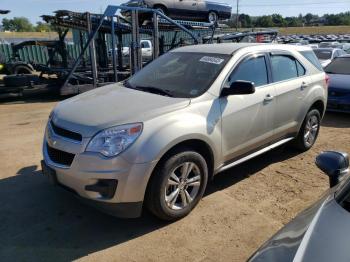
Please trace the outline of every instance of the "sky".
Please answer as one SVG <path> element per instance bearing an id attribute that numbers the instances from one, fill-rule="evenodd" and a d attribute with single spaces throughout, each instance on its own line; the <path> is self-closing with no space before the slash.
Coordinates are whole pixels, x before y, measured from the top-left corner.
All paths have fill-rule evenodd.
<path id="1" fill-rule="evenodd" d="M 239 13 L 245 13 L 254 16 L 278 13 L 284 16 L 298 16 L 300 13 L 304 15 L 309 12 L 315 14 L 322 15 L 326 13 L 337 13 L 350 11 L 350 0 L 295 0 L 291 1 L 281 0 L 268 0 L 264 1 L 258 0 L 239 0 Z M 94 13 L 101 13 L 109 5 L 117 5 L 127 0 L 0 0 L 0 9 L 11 10 L 11 13 L 3 17 L 11 18 L 15 16 L 24 16 L 29 18 L 32 23 L 36 23 L 37 21 L 41 21 L 40 15 L 47 14 L 51 14 L 53 11 L 62 9 L 74 11 L 88 11 Z M 237 0 L 213 0 L 219 2 L 224 2 L 232 5 L 236 9 Z M 172 0 L 176 2 L 180 0 Z"/>

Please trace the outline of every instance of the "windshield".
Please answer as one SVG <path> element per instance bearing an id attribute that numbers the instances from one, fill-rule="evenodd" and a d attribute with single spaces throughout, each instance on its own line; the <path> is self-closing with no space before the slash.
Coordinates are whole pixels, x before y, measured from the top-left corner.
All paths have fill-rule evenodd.
<path id="1" fill-rule="evenodd" d="M 180 97 L 189 98 L 196 97 L 206 92 L 230 58 L 230 55 L 199 53 L 177 52 L 170 52 L 161 56 L 146 66 L 127 81 L 126 86 L 130 88 L 133 88 L 148 92 L 156 93 L 162 95 L 167 95 L 175 97 Z"/>
<path id="2" fill-rule="evenodd" d="M 322 60 L 326 60 L 331 59 L 332 55 L 332 51 L 330 50 L 325 50 L 315 49 L 314 51 L 316 55 L 318 58 L 318 59 Z"/>
<path id="3" fill-rule="evenodd" d="M 325 72 L 331 74 L 341 74 L 350 75 L 350 57 L 343 57 L 341 58 L 339 57 L 337 58 L 325 68 Z"/>

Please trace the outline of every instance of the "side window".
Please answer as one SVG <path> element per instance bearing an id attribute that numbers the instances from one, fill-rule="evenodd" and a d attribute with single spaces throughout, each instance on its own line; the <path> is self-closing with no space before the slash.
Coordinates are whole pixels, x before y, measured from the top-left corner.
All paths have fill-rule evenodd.
<path id="1" fill-rule="evenodd" d="M 234 82 L 240 80 L 249 81 L 254 83 L 256 87 L 268 84 L 268 80 L 266 64 L 265 57 L 263 56 L 259 56 L 261 57 L 251 58 L 240 63 L 236 69 L 232 72 L 228 80 L 228 85 L 229 85 Z"/>
<path id="2" fill-rule="evenodd" d="M 304 76 L 306 73 L 306 71 L 302 64 L 297 60 L 295 60 L 297 65 L 298 76 L 301 77 L 299 76 Z"/>
<path id="3" fill-rule="evenodd" d="M 271 57 L 271 61 L 272 73 L 274 82 L 277 82 L 286 80 L 298 77 L 298 73 L 296 61 L 295 59 L 289 56 L 283 55 L 272 55 Z"/>
<path id="4" fill-rule="evenodd" d="M 150 48 L 150 46 L 148 42 L 146 41 L 142 42 L 141 43 L 141 48 Z"/>

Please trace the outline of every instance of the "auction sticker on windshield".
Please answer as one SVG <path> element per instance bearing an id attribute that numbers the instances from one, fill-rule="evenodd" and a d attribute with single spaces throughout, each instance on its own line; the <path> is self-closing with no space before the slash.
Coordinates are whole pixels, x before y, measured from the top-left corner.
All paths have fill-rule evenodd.
<path id="1" fill-rule="evenodd" d="M 198 61 L 203 62 L 210 63 L 219 65 L 220 64 L 225 60 L 220 58 L 214 57 L 205 56 L 203 57 Z"/>

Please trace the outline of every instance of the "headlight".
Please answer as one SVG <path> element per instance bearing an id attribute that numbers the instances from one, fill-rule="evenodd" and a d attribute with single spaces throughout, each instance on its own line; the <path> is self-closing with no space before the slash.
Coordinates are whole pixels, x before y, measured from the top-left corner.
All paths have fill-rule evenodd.
<path id="1" fill-rule="evenodd" d="M 4 69 L 4 65 L 2 64 L 0 64 L 0 70 Z"/>
<path id="2" fill-rule="evenodd" d="M 88 152 L 95 152 L 100 153 L 105 156 L 108 157 L 116 156 L 125 150 L 132 144 L 134 143 L 141 133 L 143 125 L 140 123 L 131 124 L 118 126 L 106 129 L 96 134 L 89 143 L 86 150 Z"/>

